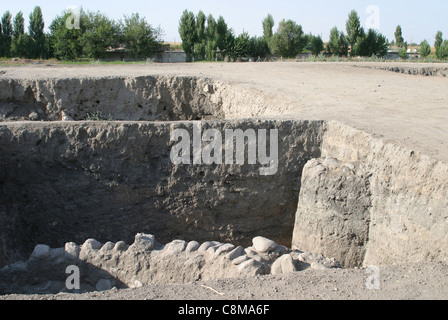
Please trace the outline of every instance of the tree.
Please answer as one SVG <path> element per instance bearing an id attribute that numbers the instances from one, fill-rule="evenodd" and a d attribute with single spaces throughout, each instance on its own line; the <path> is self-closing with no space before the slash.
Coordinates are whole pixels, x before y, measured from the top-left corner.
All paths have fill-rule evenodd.
<path id="1" fill-rule="evenodd" d="M 154 54 L 160 47 L 160 38 L 162 34 L 162 30 L 159 28 L 154 28 L 147 22 L 145 18 L 141 18 L 138 13 L 134 13 L 130 16 L 125 16 L 124 22 L 121 22 L 122 34 L 122 41 L 128 51 L 130 56 L 134 58 L 147 58 Z"/>
<path id="2" fill-rule="evenodd" d="M 403 47 L 404 43 L 404 39 L 402 33 L 402 29 L 400 25 L 399 24 L 396 28 L 395 34 L 395 42 L 398 47 Z"/>
<path id="3" fill-rule="evenodd" d="M 312 54 L 316 56 L 320 54 L 324 49 L 324 43 L 320 35 L 316 36 L 311 35 L 310 38 L 310 50 Z"/>
<path id="4" fill-rule="evenodd" d="M 27 49 L 29 45 L 29 38 L 27 34 L 25 34 L 25 23 L 22 11 L 20 11 L 15 17 L 13 22 L 14 28 L 12 41 L 11 46 L 11 54 L 18 57 L 22 58 L 27 56 Z"/>
<path id="5" fill-rule="evenodd" d="M 437 58 L 441 59 L 440 58 L 440 48 L 443 42 L 443 35 L 441 31 L 438 31 L 435 37 L 435 43 L 434 45 L 436 49 L 436 52 Z"/>
<path id="6" fill-rule="evenodd" d="M 226 42 L 227 35 L 229 31 L 228 26 L 223 17 L 221 16 L 220 16 L 217 21 L 216 28 L 216 37 L 217 35 L 216 44 L 218 49 L 223 53 L 226 51 L 227 47 L 227 40 Z"/>
<path id="7" fill-rule="evenodd" d="M 399 52 L 399 55 L 401 59 L 407 59 L 408 55 L 407 57 L 407 50 L 406 46 L 405 46 L 401 48 Z"/>
<path id="8" fill-rule="evenodd" d="M 438 57 L 440 60 L 444 60 L 448 59 L 448 40 L 444 40 L 442 44 L 439 46 L 439 50 Z"/>
<path id="9" fill-rule="evenodd" d="M 275 22 L 273 17 L 271 14 L 267 14 L 269 15 L 262 21 L 263 31 L 263 36 L 268 46 L 270 53 L 269 51 L 269 55 L 272 51 L 271 46 L 271 40 L 273 36 L 273 28 L 275 24 Z"/>
<path id="10" fill-rule="evenodd" d="M 264 19 L 262 23 L 263 27 L 263 34 L 264 38 L 268 41 L 273 35 L 273 29 L 275 22 L 273 17 L 271 14 L 267 14 L 269 15 Z"/>
<path id="11" fill-rule="evenodd" d="M 360 33 L 354 46 L 352 49 L 352 54 L 367 57 L 375 56 L 378 57 L 383 57 L 387 54 L 388 50 L 388 42 L 385 36 L 373 29 L 368 29 L 367 35 L 362 27 Z"/>
<path id="12" fill-rule="evenodd" d="M 273 53 L 278 54 L 284 57 L 294 57 L 303 50 L 307 43 L 307 39 L 302 29 L 302 26 L 291 20 L 282 20 L 279 25 L 277 33 L 272 36 L 271 40 L 271 44 Z"/>
<path id="13" fill-rule="evenodd" d="M 115 22 L 99 12 L 94 13 L 88 12 L 84 20 L 83 33 L 79 40 L 82 47 L 82 55 L 88 58 L 100 59 L 104 57 L 108 48 L 115 47 L 118 43 L 119 27 Z"/>
<path id="14" fill-rule="evenodd" d="M 381 34 L 377 31 L 373 29 L 369 29 L 368 33 L 366 37 L 366 47 L 367 53 L 366 51 L 367 56 L 372 56 L 383 57 L 388 53 L 387 39 Z"/>
<path id="15" fill-rule="evenodd" d="M 334 55 L 339 56 L 347 56 L 348 54 L 348 44 L 347 39 L 343 31 L 339 31 L 335 26 L 330 32 L 330 39 L 327 48 L 328 52 L 329 52 Z"/>
<path id="16" fill-rule="evenodd" d="M 356 37 L 356 41 L 352 46 L 351 55 L 354 56 L 369 56 L 368 45 L 364 28 L 361 27 L 359 30 L 359 34 L 357 38 Z"/>
<path id="17" fill-rule="evenodd" d="M 194 14 L 185 9 L 180 20 L 179 25 L 179 33 L 182 40 L 182 46 L 187 57 L 187 62 L 191 62 L 193 60 L 194 46 L 197 41 L 196 23 Z"/>
<path id="18" fill-rule="evenodd" d="M 346 22 L 347 42 L 353 47 L 355 45 L 362 33 L 362 29 L 360 19 L 357 12 L 353 9 L 349 14 L 348 19 Z"/>
<path id="19" fill-rule="evenodd" d="M 230 58 L 228 59 L 234 60 L 236 59 L 235 46 L 235 38 L 234 33 L 232 29 L 229 29 L 227 33 L 225 43 L 226 41 L 226 49 L 223 53 L 224 56 Z"/>
<path id="20" fill-rule="evenodd" d="M 420 54 L 421 54 L 423 58 L 425 58 L 431 54 L 431 47 L 427 40 L 423 40 L 420 46 Z"/>
<path id="21" fill-rule="evenodd" d="M 67 20 L 74 14 L 71 10 L 66 10 L 60 15 L 55 17 L 50 26 L 51 34 L 51 45 L 53 49 L 53 53 L 56 58 L 62 60 L 75 60 L 83 56 L 83 48 L 81 43 L 81 39 L 86 30 L 86 26 L 89 24 L 88 19 L 88 15 L 81 9 L 79 12 L 79 29 L 75 28 L 69 29 L 66 25 Z"/>
<path id="22" fill-rule="evenodd" d="M 234 55 L 237 57 L 245 57 L 249 55 L 250 53 L 250 37 L 248 33 L 244 32 L 238 36 L 235 40 L 234 49 Z"/>
<path id="23" fill-rule="evenodd" d="M 216 54 L 218 46 L 218 41 L 217 24 L 215 20 L 211 14 L 207 17 L 207 18 L 206 37 L 207 44 L 206 45 L 206 60 L 210 61 L 214 61 L 216 57 Z"/>
<path id="24" fill-rule="evenodd" d="M 195 61 L 200 61 L 205 59 L 206 53 L 206 45 L 207 41 L 206 36 L 206 23 L 207 19 L 205 15 L 202 11 L 199 11 L 199 12 L 196 18 L 196 28 L 197 38 L 196 42 L 194 46 L 194 57 Z"/>
<path id="25" fill-rule="evenodd" d="M 1 35 L 0 52 L 0 56 L 5 57 L 10 57 L 11 55 L 11 47 L 13 32 L 12 22 L 11 21 L 12 17 L 10 12 L 6 11 L 2 17 L 1 20 Z"/>
<path id="26" fill-rule="evenodd" d="M 250 39 L 250 46 L 249 55 L 254 58 L 260 58 L 264 57 L 269 54 L 270 54 L 270 50 L 267 42 L 266 41 L 265 37 L 255 37 L 255 36 Z"/>
<path id="27" fill-rule="evenodd" d="M 46 55 L 46 42 L 44 30 L 44 25 L 45 27 L 42 11 L 40 7 L 36 6 L 33 11 L 30 15 L 29 29 L 29 33 L 31 40 L 32 47 L 30 50 L 30 56 L 33 58 L 44 58 Z"/>

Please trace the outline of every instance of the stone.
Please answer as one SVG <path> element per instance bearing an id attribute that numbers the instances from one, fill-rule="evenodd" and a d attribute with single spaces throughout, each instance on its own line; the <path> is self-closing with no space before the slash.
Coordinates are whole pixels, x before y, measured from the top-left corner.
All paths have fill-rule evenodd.
<path id="1" fill-rule="evenodd" d="M 99 250 L 102 252 L 106 252 L 112 250 L 114 248 L 115 244 L 111 242 L 107 242 L 107 243 L 103 245 L 103 247 Z"/>
<path id="2" fill-rule="evenodd" d="M 246 276 L 253 276 L 260 275 L 262 272 L 262 267 L 260 263 L 252 259 L 250 259 L 238 265 L 238 271 L 242 274 Z"/>
<path id="3" fill-rule="evenodd" d="M 330 268 L 319 262 L 312 262 L 310 266 L 312 268 L 310 269 L 321 270 L 326 270 L 330 269 Z"/>
<path id="4" fill-rule="evenodd" d="M 226 244 L 219 246 L 216 250 L 214 256 L 214 258 L 216 258 L 221 255 L 224 254 L 225 254 L 233 250 L 236 247 L 232 244 Z"/>
<path id="5" fill-rule="evenodd" d="M 132 288 L 142 288 L 144 286 L 142 282 L 138 280 L 135 280 L 131 286 L 129 287 Z"/>
<path id="6" fill-rule="evenodd" d="M 247 255 L 243 254 L 245 255 L 240 256 L 237 258 L 236 258 L 232 261 L 233 265 L 239 265 L 250 259 Z"/>
<path id="7" fill-rule="evenodd" d="M 147 234 L 141 233 L 140 233 L 135 236 L 134 244 L 133 245 L 137 250 L 144 251 L 150 251 L 154 249 L 155 241 L 155 237 L 156 236 Z"/>
<path id="8" fill-rule="evenodd" d="M 215 246 L 220 243 L 219 242 L 213 241 L 206 241 L 208 242 L 204 242 L 198 249 L 199 252 L 205 252 L 211 247 Z"/>
<path id="9" fill-rule="evenodd" d="M 332 158 L 320 158 L 309 162 L 305 165 L 302 176 L 302 181 L 293 233 L 292 248 L 312 252 L 319 252 L 326 256 L 333 257 L 339 260 L 344 267 L 350 268 L 362 265 L 369 241 L 371 212 L 373 203 L 371 174 L 361 170 L 362 162 L 357 161 L 344 163 Z M 323 165 L 327 167 L 326 171 L 316 174 L 316 168 Z"/>
<path id="10" fill-rule="evenodd" d="M 95 284 L 97 285 L 95 287 L 97 291 L 106 291 L 110 290 L 115 286 L 115 282 L 113 280 L 109 279 L 101 279 Z"/>
<path id="11" fill-rule="evenodd" d="M 87 249 L 95 250 L 96 251 L 101 249 L 102 245 L 100 242 L 94 239 L 87 239 L 82 246 L 82 250 Z"/>
<path id="12" fill-rule="evenodd" d="M 244 248 L 242 246 L 238 246 L 230 252 L 227 256 L 227 257 L 229 260 L 233 260 L 245 254 Z"/>
<path id="13" fill-rule="evenodd" d="M 336 168 L 340 166 L 340 162 L 336 158 L 328 157 L 324 159 L 323 164 L 325 166 L 331 169 L 332 169 Z"/>
<path id="14" fill-rule="evenodd" d="M 196 241 L 192 241 L 188 243 L 185 250 L 186 253 L 190 253 L 198 250 L 200 246 L 200 244 Z"/>
<path id="15" fill-rule="evenodd" d="M 168 244 L 167 244 L 163 250 L 164 254 L 175 255 L 180 253 L 184 251 L 187 245 L 186 241 L 180 240 L 175 240 Z"/>
<path id="16" fill-rule="evenodd" d="M 293 273 L 297 271 L 293 258 L 289 254 L 285 254 L 276 260 L 271 267 L 271 274 L 273 275 L 286 274 Z"/>
<path id="17" fill-rule="evenodd" d="M 126 251 L 128 249 L 128 245 L 124 242 L 122 241 L 120 241 L 116 243 L 113 249 L 113 250 L 118 251 Z"/>
<path id="18" fill-rule="evenodd" d="M 22 261 L 19 261 L 9 266 L 9 270 L 11 270 L 13 272 L 22 272 L 26 270 L 27 268 L 27 263 Z"/>
<path id="19" fill-rule="evenodd" d="M 39 114 L 36 112 L 31 112 L 29 115 L 29 119 L 33 121 L 35 121 L 39 120 Z"/>
<path id="20" fill-rule="evenodd" d="M 36 246 L 33 251 L 30 258 L 32 260 L 37 259 L 44 259 L 49 257 L 50 255 L 50 246 L 40 244 Z"/>
<path id="21" fill-rule="evenodd" d="M 249 247 L 245 249 L 245 254 L 250 258 L 261 263 L 263 260 L 263 259 L 259 254 L 253 247 Z"/>
<path id="22" fill-rule="evenodd" d="M 79 258 L 80 248 L 76 243 L 72 242 L 67 242 L 69 243 L 66 243 L 64 248 L 65 254 L 66 256 L 70 258 L 77 259 Z"/>
<path id="23" fill-rule="evenodd" d="M 275 242 L 269 239 L 262 237 L 255 237 L 252 242 L 253 242 L 253 248 L 258 252 L 265 253 L 273 251 L 277 248 L 278 244 Z"/>

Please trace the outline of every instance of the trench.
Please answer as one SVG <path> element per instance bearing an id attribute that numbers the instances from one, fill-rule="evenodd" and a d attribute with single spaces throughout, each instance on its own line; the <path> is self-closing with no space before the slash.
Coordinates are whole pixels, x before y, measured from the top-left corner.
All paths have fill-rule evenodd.
<path id="1" fill-rule="evenodd" d="M 440 195 L 447 190 L 445 165 L 406 149 L 385 144 L 362 132 L 332 121 L 279 120 L 265 116 L 278 99 L 250 89 L 208 79 L 148 76 L 136 78 L 19 80 L 0 81 L 0 268 L 28 258 L 38 243 L 58 249 L 71 242 L 81 244 L 92 238 L 102 243 L 123 241 L 131 244 L 137 233 L 153 234 L 160 243 L 168 243 L 176 239 L 201 242 L 213 240 L 249 247 L 254 236 L 264 236 L 285 247 L 311 251 L 337 258 L 345 267 L 361 266 L 367 263 L 391 263 L 408 259 L 446 259 L 447 248 L 445 215 L 446 202 Z M 267 142 L 261 147 L 259 135 L 255 134 L 257 149 L 250 154 L 250 139 L 246 137 L 240 149 L 234 144 L 234 163 L 226 163 L 225 131 L 266 132 Z M 203 135 L 211 130 L 222 133 L 213 154 L 221 150 L 221 163 L 194 162 L 195 143 L 203 153 L 207 143 Z M 172 151 L 179 141 L 171 136 L 176 129 L 188 133 L 190 163 L 173 164 Z M 260 149 L 272 154 L 274 144 L 278 149 L 277 170 L 271 175 L 261 175 L 259 170 L 273 165 L 260 162 Z M 425 193 L 407 184 L 410 173 L 417 180 L 437 177 L 439 187 Z M 236 164 L 237 150 L 244 153 L 244 163 Z M 195 128 L 200 123 L 199 143 L 194 141 Z M 437 221 L 428 224 L 428 207 Z M 278 131 L 278 139 L 273 140 L 269 133 Z M 434 224 L 440 226 L 436 233 L 430 233 Z"/>

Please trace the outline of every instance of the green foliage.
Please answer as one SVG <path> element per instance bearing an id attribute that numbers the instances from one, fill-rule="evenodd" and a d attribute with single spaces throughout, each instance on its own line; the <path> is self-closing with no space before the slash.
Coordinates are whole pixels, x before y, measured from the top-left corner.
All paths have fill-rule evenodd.
<path id="1" fill-rule="evenodd" d="M 275 22 L 273 17 L 271 14 L 267 14 L 269 15 L 264 19 L 262 23 L 263 27 L 263 34 L 264 38 L 268 41 L 273 35 L 273 29 Z"/>
<path id="2" fill-rule="evenodd" d="M 266 37 L 252 37 L 250 40 L 250 46 L 249 55 L 254 58 L 263 58 L 270 54 L 270 50 L 267 42 L 265 38 Z"/>
<path id="3" fill-rule="evenodd" d="M 187 62 L 191 62 L 193 60 L 194 46 L 197 41 L 196 22 L 195 17 L 193 13 L 185 10 L 180 20 L 179 25 L 179 33 L 182 40 L 182 45 L 185 53 L 187 57 Z"/>
<path id="4" fill-rule="evenodd" d="M 448 59 L 448 40 L 444 40 L 442 44 L 439 46 L 438 55 L 438 59 L 443 60 L 444 60 Z"/>
<path id="5" fill-rule="evenodd" d="M 235 40 L 234 49 L 234 53 L 236 57 L 246 57 L 250 55 L 250 47 L 251 49 L 250 42 L 250 37 L 248 33 L 247 32 L 243 32 L 242 34 L 238 36 Z"/>
<path id="6" fill-rule="evenodd" d="M 98 111 L 91 113 L 87 113 L 87 117 L 86 120 L 89 121 L 112 121 L 113 119 L 111 115 L 102 115 L 104 114 L 100 111 Z"/>
<path id="7" fill-rule="evenodd" d="M 152 55 L 158 48 L 160 44 L 159 39 L 161 31 L 152 27 L 145 19 L 136 14 L 124 17 L 124 21 L 115 22 L 99 12 L 94 13 L 85 11 L 81 9 L 79 12 L 79 28 L 67 28 L 67 23 L 74 13 L 70 11 L 66 11 L 54 19 L 50 27 L 51 33 L 51 45 L 55 58 L 62 60 L 76 60 L 82 58 L 102 59 L 105 56 L 107 49 L 116 47 L 122 45 L 127 49 L 130 56 L 134 58 L 146 58 Z"/>
<path id="8" fill-rule="evenodd" d="M 214 61 L 215 59 L 218 46 L 218 40 L 217 23 L 211 14 L 207 17 L 207 25 L 205 33 L 206 39 L 206 59 L 209 61 Z"/>
<path id="9" fill-rule="evenodd" d="M 150 56 L 155 52 L 156 52 L 160 45 L 161 30 L 153 28 L 146 20 L 145 18 L 140 18 L 139 13 L 134 13 L 130 16 L 125 16 L 124 20 L 121 24 L 122 34 L 122 42 L 128 51 L 130 56 L 134 58 L 146 58 Z M 112 32 L 114 28 L 111 24 L 108 29 Z"/>
<path id="10" fill-rule="evenodd" d="M 373 29 L 369 29 L 366 35 L 365 29 L 360 26 L 359 17 L 355 10 L 349 14 L 349 18 L 346 23 L 348 38 L 348 42 L 352 47 L 351 55 L 354 56 L 370 57 L 373 56 L 380 57 L 384 57 L 387 53 L 388 47 L 388 42 L 385 36 L 381 34 L 377 31 Z"/>
<path id="11" fill-rule="evenodd" d="M 84 17 L 84 24 L 83 29 L 84 31 L 79 40 L 82 47 L 82 55 L 87 58 L 99 59 L 104 58 L 107 49 L 110 48 L 116 47 L 118 44 L 117 34 L 119 34 L 119 26 L 114 21 L 109 19 L 104 15 L 99 12 L 95 13 L 88 12 L 86 17 Z"/>
<path id="12" fill-rule="evenodd" d="M 425 40 L 421 43 L 420 48 L 420 53 L 423 58 L 424 58 L 428 57 L 431 53 L 431 47 L 427 40 Z"/>
<path id="13" fill-rule="evenodd" d="M 404 45 L 404 39 L 402 33 L 402 29 L 400 25 L 398 25 L 394 34 L 395 38 L 395 44 L 399 47 L 403 47 Z"/>
<path id="14" fill-rule="evenodd" d="M 29 20 L 30 18 L 29 27 L 29 34 L 31 38 L 31 45 L 29 49 L 29 54 L 31 58 L 46 58 L 48 55 L 46 43 L 47 43 L 46 36 L 44 32 L 44 25 L 45 27 L 42 11 L 40 7 L 36 6 L 33 11 L 30 15 Z"/>
<path id="15" fill-rule="evenodd" d="M 55 18 L 50 26 L 51 34 L 51 44 L 53 49 L 53 53 L 56 58 L 62 60 L 75 60 L 81 58 L 83 53 L 83 47 L 81 43 L 81 39 L 86 30 L 86 26 L 88 25 L 88 15 L 82 10 L 80 10 L 79 22 L 80 20 L 79 29 L 75 28 L 69 29 L 66 24 L 67 21 L 73 14 L 69 9 Z"/>
<path id="16" fill-rule="evenodd" d="M 10 12 L 6 11 L 2 17 L 0 26 L 1 30 L 0 39 L 0 57 L 10 57 L 11 55 L 11 47 L 13 32 L 12 22 L 11 21 L 12 17 Z"/>
<path id="17" fill-rule="evenodd" d="M 438 59 L 441 59 L 440 48 L 443 43 L 443 35 L 441 31 L 438 31 L 435 37 L 435 43 L 434 45 L 436 49 L 436 54 Z"/>
<path id="18" fill-rule="evenodd" d="M 401 59 L 405 59 L 404 60 L 408 58 L 407 52 L 407 48 L 405 45 L 404 48 L 403 46 L 399 52 L 399 55 Z"/>
<path id="19" fill-rule="evenodd" d="M 216 30 L 216 37 L 217 35 L 216 44 L 218 49 L 222 52 L 226 50 L 227 46 L 227 36 L 229 31 L 228 26 L 223 17 L 221 16 L 220 16 L 217 21 Z"/>
<path id="20" fill-rule="evenodd" d="M 320 35 L 318 36 L 316 36 L 310 35 L 309 48 L 312 54 L 313 55 L 318 56 L 324 49 L 324 43 Z"/>
<path id="21" fill-rule="evenodd" d="M 206 45 L 207 41 L 206 36 L 206 23 L 207 19 L 205 15 L 202 11 L 200 11 L 197 16 L 196 21 L 196 25 L 197 41 L 194 45 L 194 57 L 195 61 L 201 61 L 205 59 L 206 53 Z"/>
<path id="22" fill-rule="evenodd" d="M 362 30 L 360 19 L 357 12 L 353 9 L 349 14 L 348 19 L 346 22 L 347 41 L 352 47 L 355 46 L 355 45 L 362 33 L 361 28 Z"/>
<path id="23" fill-rule="evenodd" d="M 365 39 L 365 50 L 366 48 L 365 56 L 371 56 L 382 57 L 386 56 L 388 51 L 387 40 L 384 36 L 375 30 L 373 29 L 369 29 L 368 33 Z"/>
<path id="24" fill-rule="evenodd" d="M 328 52 L 336 56 L 347 56 L 348 54 L 348 42 L 346 37 L 344 33 L 343 32 L 338 30 L 335 26 L 330 32 L 330 39 L 327 48 Z"/>
<path id="25" fill-rule="evenodd" d="M 278 54 L 286 58 L 293 58 L 304 49 L 307 43 L 307 37 L 305 36 L 301 25 L 297 25 L 295 21 L 289 20 L 282 20 L 279 25 L 278 31 L 272 36 L 271 41 L 271 48 L 274 54 Z"/>

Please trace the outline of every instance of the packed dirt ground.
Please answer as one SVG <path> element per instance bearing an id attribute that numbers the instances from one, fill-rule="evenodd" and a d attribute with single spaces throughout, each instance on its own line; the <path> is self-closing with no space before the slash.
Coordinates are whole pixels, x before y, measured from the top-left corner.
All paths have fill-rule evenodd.
<path id="1" fill-rule="evenodd" d="M 369 275 L 366 269 L 358 269 L 346 270 L 342 269 L 322 270 L 306 270 L 302 272 L 287 275 L 275 276 L 260 276 L 244 279 L 231 279 L 185 284 L 154 284 L 141 288 L 105 291 L 82 294 L 72 294 L 62 293 L 55 295 L 12 295 L 0 297 L 5 300 L 185 300 L 190 301 L 213 300 L 254 300 L 258 301 L 283 300 L 444 300 L 448 299 L 448 265 L 440 263 L 421 263 L 412 265 L 393 265 L 380 268 L 380 289 L 369 289 L 366 285 Z"/>
<path id="2" fill-rule="evenodd" d="M 433 76 L 424 76 L 429 72 L 416 72 L 413 76 L 404 69 L 423 70 L 428 68 L 446 70 L 446 64 L 348 63 L 285 63 L 216 63 L 170 64 L 64 66 L 40 65 L 0 68 L 0 76 L 6 78 L 34 79 L 39 78 L 95 78 L 99 77 L 159 75 L 196 76 L 232 82 L 254 88 L 279 99 L 279 108 L 263 116 L 280 119 L 335 120 L 372 134 L 385 141 L 405 146 L 444 162 L 448 162 L 448 79 L 443 72 L 433 73 Z M 2 299 L 145 299 L 175 300 L 240 299 L 246 300 L 347 299 L 448 299 L 448 267 L 446 263 L 432 262 L 400 265 L 380 266 L 381 287 L 377 290 L 367 290 L 366 285 L 366 269 L 340 270 L 308 270 L 297 274 L 278 276 L 260 276 L 250 279 L 237 279 L 177 285 L 153 285 L 138 289 L 116 290 L 79 295 L 60 294 L 56 295 L 28 296 L 15 295 L 0 297 Z M 208 288 L 212 288 L 223 295 L 218 294 Z"/>

